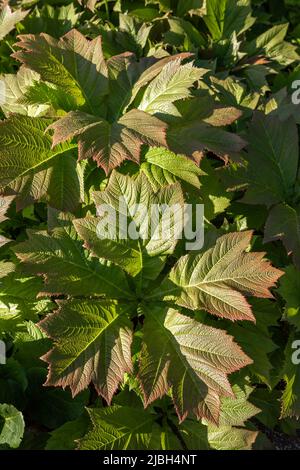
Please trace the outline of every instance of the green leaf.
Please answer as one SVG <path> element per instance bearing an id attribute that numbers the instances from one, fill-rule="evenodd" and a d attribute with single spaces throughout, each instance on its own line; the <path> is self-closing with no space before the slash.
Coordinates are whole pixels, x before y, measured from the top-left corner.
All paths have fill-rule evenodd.
<path id="1" fill-rule="evenodd" d="M 160 438 L 158 425 L 155 422 L 155 415 L 143 410 L 142 408 L 135 408 L 123 406 L 115 406 L 105 409 L 87 409 L 92 423 L 92 429 L 79 441 L 79 450 L 131 450 L 160 449 Z"/>
<path id="2" fill-rule="evenodd" d="M 282 122 L 275 116 L 270 115 L 266 116 L 261 113 L 256 113 L 249 127 L 247 135 L 247 139 L 249 143 L 247 153 L 243 154 L 245 161 L 245 166 L 237 170 L 236 174 L 232 173 L 233 181 L 236 180 L 236 187 L 244 188 L 248 188 L 242 202 L 253 204 L 264 204 L 269 207 L 274 204 L 285 201 L 289 197 L 295 183 L 298 165 L 298 135 L 296 123 L 292 118 Z M 259 173 L 257 170 L 258 166 L 260 169 Z"/>
<path id="3" fill-rule="evenodd" d="M 286 268 L 284 277 L 281 278 L 280 283 L 278 290 L 279 294 L 282 296 L 286 303 L 285 310 L 285 319 L 299 330 L 300 330 L 300 273 L 298 269 L 291 265 Z"/>
<path id="4" fill-rule="evenodd" d="M 196 165 L 191 161 L 182 155 L 177 155 L 167 149 L 161 148 L 152 148 L 145 155 L 145 161 L 141 166 L 141 171 L 145 173 L 154 190 L 157 191 L 162 187 L 167 185 L 176 183 L 179 179 L 199 189 L 200 185 L 199 177 L 206 174 Z"/>
<path id="5" fill-rule="evenodd" d="M 0 447 L 18 448 L 20 444 L 23 437 L 25 424 L 22 413 L 15 408 L 14 406 L 6 404 L 0 404 Z"/>
<path id="6" fill-rule="evenodd" d="M 123 273 L 119 268 L 102 264 L 94 259 L 90 259 L 84 250 L 70 221 L 65 219 L 61 226 L 54 229 L 50 235 L 45 231 L 28 231 L 29 240 L 15 246 L 15 251 L 20 260 L 24 263 L 26 269 L 30 272 L 45 275 L 45 283 L 43 287 L 43 294 L 50 295 L 64 294 L 76 296 L 81 295 L 89 296 L 92 295 L 106 295 L 110 298 L 117 298 L 130 299 L 132 296 L 125 277 Z"/>
<path id="7" fill-rule="evenodd" d="M 131 305 L 125 307 L 114 302 L 89 300 L 81 301 L 74 301 L 60 303 L 60 309 L 55 313 L 47 317 L 39 324 L 42 328 L 54 341 L 54 347 L 43 359 L 50 364 L 49 374 L 46 384 L 65 387 L 70 386 L 73 396 L 88 387 L 89 383 L 93 382 L 97 391 L 110 403 L 114 394 L 123 378 L 125 373 L 132 371 L 131 356 L 131 344 L 132 340 L 131 325 L 125 314 L 130 311 Z"/>
<path id="8" fill-rule="evenodd" d="M 190 414 L 194 414 L 198 419 L 203 417 L 217 424 L 219 420 L 220 396 L 232 396 L 232 390 L 227 375 L 249 364 L 251 361 L 224 331 L 209 327 L 181 314 L 173 309 L 164 308 L 158 305 L 151 305 L 144 308 L 145 316 L 143 343 L 141 355 L 139 376 L 144 396 L 145 406 L 166 394 L 172 386 L 172 395 L 175 407 L 181 422 Z"/>
<path id="9" fill-rule="evenodd" d="M 264 259 L 264 253 L 245 253 L 251 242 L 252 232 L 229 233 L 219 238 L 214 246 L 203 253 L 186 255 L 179 260 L 171 271 L 169 278 L 165 280 L 158 291 L 151 294 L 149 298 L 157 296 L 166 300 L 173 299 L 179 305 L 194 310 L 203 309 L 215 315 L 233 320 L 244 320 L 255 321 L 250 305 L 246 300 L 245 296 L 266 297 L 273 297 L 269 290 L 283 273 L 272 267 L 268 261 Z"/>
<path id="10" fill-rule="evenodd" d="M 173 253 L 183 229 L 183 210 L 184 204 L 182 192 L 178 185 L 169 186 L 161 189 L 155 194 L 145 176 L 141 173 L 135 181 L 129 177 L 114 172 L 105 191 L 94 193 L 94 199 L 97 209 L 103 216 L 78 219 L 74 221 L 75 228 L 85 243 L 85 247 L 92 251 L 92 255 L 114 262 L 134 277 L 143 271 L 143 276 L 149 279 L 155 279 L 163 267 L 165 261 L 161 258 Z M 172 217 L 169 211 L 155 213 L 153 208 L 159 205 L 167 205 L 174 210 L 176 216 Z M 167 235 L 163 230 L 170 231 Z M 111 208 L 112 214 L 108 213 Z"/>
<path id="11" fill-rule="evenodd" d="M 43 33 L 39 35 L 21 35 L 17 44 L 22 50 L 14 53 L 13 57 L 19 60 L 27 67 L 40 74 L 42 80 L 53 84 L 60 88 L 73 99 L 75 109 L 79 107 L 90 112 L 95 113 L 99 112 L 103 99 L 108 93 L 107 67 L 103 56 L 100 37 L 90 41 L 78 31 L 73 29 L 58 40 L 48 35 Z"/>
<path id="12" fill-rule="evenodd" d="M 51 436 L 48 440 L 46 445 L 45 450 L 75 450 L 77 446 L 77 441 L 85 435 L 89 424 L 89 420 L 87 414 L 84 414 L 76 420 L 68 422 L 51 432 Z"/>
<path id="13" fill-rule="evenodd" d="M 273 384 L 271 373 L 273 369 L 270 354 L 279 347 L 273 341 L 270 328 L 277 325 L 277 323 L 280 318 L 280 311 L 276 304 L 267 299 L 252 299 L 251 303 L 256 322 L 256 324 L 236 324 L 229 327 L 228 332 L 233 335 L 235 339 L 245 352 L 254 361 L 249 367 L 249 371 L 257 376 L 260 380 L 271 388 Z M 257 344 L 260 344 L 260 349 L 257 348 Z"/>
<path id="14" fill-rule="evenodd" d="M 0 189 L 9 191 L 17 194 L 17 206 L 20 210 L 36 200 L 47 200 L 51 206 L 61 210 L 73 210 L 78 206 L 81 196 L 82 175 L 80 175 L 80 169 L 76 167 L 76 162 L 73 152 L 74 145 L 64 144 L 52 149 L 51 138 L 45 132 L 49 121 L 38 118 L 34 118 L 16 115 L 0 123 L 0 141 L 1 147 L 0 154 L 1 158 L 0 165 Z"/>
<path id="15" fill-rule="evenodd" d="M 38 83 L 39 75 L 35 72 L 22 66 L 16 74 L 5 74 L 0 76 L 2 82 L 4 87 L 4 94 L 1 100 L 1 108 L 6 117 L 9 117 L 9 113 L 16 113 L 32 117 L 38 117 L 44 115 L 50 106 L 41 103 L 31 104 L 24 102 L 24 97 L 29 89 L 36 83 Z"/>
<path id="16" fill-rule="evenodd" d="M 1 290 L 0 291 L 0 335 L 14 331 L 18 329 L 24 329 L 24 324 L 25 320 L 36 320 L 38 313 L 41 313 L 46 306 L 46 300 L 38 300 L 36 297 L 42 287 L 42 283 L 41 279 L 37 278 L 24 277 L 17 273 L 10 273 L 0 281 Z"/>
<path id="17" fill-rule="evenodd" d="M 177 10 L 177 14 L 180 18 L 180 16 L 184 16 L 188 13 L 191 15 L 195 14 L 201 16 L 205 13 L 206 9 L 205 1 L 203 0 L 180 0 L 178 1 Z"/>
<path id="18" fill-rule="evenodd" d="M 225 397 L 221 399 L 220 423 L 218 428 L 210 423 L 208 426 L 208 441 L 211 447 L 212 448 L 218 450 L 244 450 L 251 449 L 252 445 L 255 441 L 258 433 L 245 428 L 245 422 L 260 412 L 258 408 L 248 401 L 250 395 L 253 390 L 249 385 L 245 384 L 236 383 L 232 388 L 235 397 Z"/>
<path id="19" fill-rule="evenodd" d="M 145 92 L 142 100 L 139 106 L 140 110 L 153 114 L 167 114 L 176 115 L 179 113 L 173 103 L 182 99 L 188 99 L 191 95 L 190 90 L 195 82 L 199 80 L 207 71 L 207 70 L 194 67 L 193 63 L 189 63 L 185 65 L 181 65 L 180 59 L 167 64 L 156 78 L 150 83 Z"/>
<path id="20" fill-rule="evenodd" d="M 235 33 L 239 35 L 241 34 L 252 26 L 255 20 L 251 15 L 252 10 L 250 0 L 207 0 L 206 5 L 206 14 L 203 18 L 212 36 L 213 40 L 227 39 L 231 38 L 232 34 Z"/>
<path id="21" fill-rule="evenodd" d="M 259 433 L 242 428 L 241 429 L 228 427 L 224 427 L 216 428 L 209 430 L 208 437 L 209 443 L 212 449 L 219 450 L 251 450 L 254 443 L 258 434 Z"/>
<path id="22" fill-rule="evenodd" d="M 246 43 L 243 48 L 247 54 L 251 56 L 258 55 L 265 55 L 272 60 L 284 66 L 288 65 L 299 59 L 299 55 L 296 51 L 296 47 L 289 43 L 284 41 L 284 39 L 287 33 L 289 25 L 288 23 L 282 23 L 274 26 L 266 31 L 250 42 Z"/>

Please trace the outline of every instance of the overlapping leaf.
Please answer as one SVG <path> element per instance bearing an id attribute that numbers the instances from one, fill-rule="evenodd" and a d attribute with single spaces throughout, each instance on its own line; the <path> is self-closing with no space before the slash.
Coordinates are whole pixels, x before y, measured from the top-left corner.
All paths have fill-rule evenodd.
<path id="1" fill-rule="evenodd" d="M 232 233 L 223 236 L 218 239 L 215 246 L 204 253 L 187 255 L 179 260 L 170 273 L 169 278 L 165 280 L 161 287 L 160 292 L 151 293 L 150 297 L 159 296 L 169 299 L 173 299 L 180 305 L 194 310 L 199 309 L 204 309 L 213 314 L 233 320 L 247 320 L 254 321 L 251 307 L 244 296 L 273 297 L 269 290 L 283 273 L 271 266 L 270 262 L 264 259 L 264 253 L 249 253 L 244 251 L 249 247 L 253 232 L 248 232 Z"/>
<path id="2" fill-rule="evenodd" d="M 25 265 L 30 273 L 44 274 L 46 282 L 43 288 L 43 293 L 52 295 L 63 294 L 76 296 L 81 295 L 87 296 L 94 295 L 107 295 L 111 298 L 130 298 L 131 294 L 125 277 L 123 272 L 116 267 L 104 265 L 88 257 L 88 255 L 84 250 L 71 223 L 65 219 L 61 226 L 54 228 L 50 235 L 47 231 L 28 231 L 29 237 L 27 241 L 18 244 L 15 250 L 18 257 Z"/>
<path id="3" fill-rule="evenodd" d="M 108 187 L 105 191 L 94 193 L 94 200 L 100 217 L 90 217 L 74 220 L 75 228 L 84 241 L 87 248 L 96 256 L 112 261 L 134 277 L 143 271 L 145 278 L 155 279 L 165 264 L 162 258 L 173 252 L 183 230 L 184 223 L 183 218 L 183 208 L 184 204 L 183 197 L 180 187 L 176 185 L 163 188 L 155 195 L 145 176 L 141 174 L 135 181 L 130 178 L 114 172 L 111 176 Z M 169 207 L 171 211 L 160 209 L 164 205 Z"/>
<path id="4" fill-rule="evenodd" d="M 0 154 L 1 158 L 0 167 L 1 174 L 0 179 L 0 190 L 17 195 L 17 205 L 21 208 L 35 200 L 45 199 L 54 207 L 61 210 L 72 210 L 77 207 L 81 199 L 81 186 L 80 169 L 76 167 L 76 159 L 73 152 L 74 145 L 65 144 L 56 146 L 55 150 L 51 148 L 51 137 L 44 132 L 50 121 L 18 115 L 14 115 L 10 118 L 1 122 L 0 127 L 0 141 L 1 147 Z"/>
<path id="5" fill-rule="evenodd" d="M 132 340 L 131 325 L 125 313 L 130 308 L 107 301 L 84 300 L 73 301 L 62 303 L 59 310 L 45 319 L 39 324 L 42 328 L 54 341 L 54 348 L 44 358 L 50 365 L 49 374 L 46 385 L 53 385 L 65 387 L 70 386 L 73 395 L 77 394 L 93 382 L 97 391 L 110 403 L 113 396 L 124 376 L 125 372 L 131 372 L 132 367 L 131 360 L 131 344 Z"/>
<path id="6" fill-rule="evenodd" d="M 184 420 L 188 414 L 195 414 L 198 418 L 203 417 L 218 424 L 220 407 L 220 396 L 232 396 L 232 391 L 227 375 L 249 364 L 251 361 L 224 331 L 205 326 L 192 319 L 181 314 L 174 310 L 150 305 L 145 310 L 144 334 L 139 376 L 143 391 L 145 403 L 148 404 L 167 393 L 171 386 L 173 400 L 180 420 Z"/>

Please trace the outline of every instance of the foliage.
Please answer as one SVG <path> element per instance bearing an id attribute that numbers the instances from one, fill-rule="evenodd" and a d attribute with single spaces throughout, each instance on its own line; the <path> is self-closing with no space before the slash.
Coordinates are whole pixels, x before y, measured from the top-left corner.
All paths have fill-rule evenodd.
<path id="1" fill-rule="evenodd" d="M 295 431 L 300 413 L 299 333 L 300 325 L 300 270 L 299 94 L 294 86 L 300 79 L 299 57 L 300 49 L 299 14 L 294 2 L 284 1 L 279 11 L 266 0 L 108 0 L 1 2 L 0 23 L 1 54 L 0 71 L 0 339 L 6 347 L 6 363 L 0 365 L 0 449 L 143 449 L 162 450 L 251 449 L 270 446 L 262 432 L 265 426 L 279 432 Z M 188 203 L 195 214 L 198 204 L 204 204 L 204 246 L 190 251 L 180 216 Z M 152 206 L 176 206 L 173 219 L 161 209 L 149 220 Z M 123 220 L 136 236 L 123 237 Z M 103 205 L 114 211 L 116 218 L 107 220 Z M 171 235 L 163 238 L 166 223 L 171 220 Z"/>

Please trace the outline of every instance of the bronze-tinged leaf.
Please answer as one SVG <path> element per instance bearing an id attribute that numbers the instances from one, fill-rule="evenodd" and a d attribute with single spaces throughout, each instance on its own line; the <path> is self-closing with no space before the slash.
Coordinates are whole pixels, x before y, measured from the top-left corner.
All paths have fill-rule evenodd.
<path id="1" fill-rule="evenodd" d="M 131 352 L 132 333 L 130 320 L 125 316 L 130 307 L 121 306 L 114 302 L 97 300 L 74 300 L 66 302 L 60 302 L 60 309 L 47 317 L 39 324 L 48 336 L 54 340 L 54 348 L 41 359 L 49 363 L 49 373 L 46 385 L 61 386 L 65 388 L 69 386 L 74 396 L 86 388 L 92 381 L 97 391 L 110 403 L 114 394 L 123 378 L 125 373 L 132 371 Z"/>
<path id="2" fill-rule="evenodd" d="M 182 421 L 190 414 L 194 414 L 198 419 L 205 418 L 214 423 L 218 423 L 220 411 L 220 396 L 234 396 L 227 375 L 247 365 L 252 362 L 226 332 L 206 326 L 191 318 L 183 315 L 173 309 L 152 304 L 144 309 L 145 317 L 143 343 L 140 361 L 139 379 L 143 390 L 144 402 L 146 406 L 167 393 L 172 387 L 172 395 L 175 407 L 180 420 Z"/>
<path id="3" fill-rule="evenodd" d="M 194 310 L 203 309 L 215 315 L 233 320 L 246 320 L 255 321 L 250 304 L 246 301 L 246 296 L 252 296 L 266 298 L 273 298 L 269 290 L 284 273 L 273 267 L 268 260 L 264 259 L 265 253 L 261 252 L 257 253 L 245 252 L 250 245 L 252 236 L 251 231 L 226 234 L 218 239 L 214 247 L 200 254 L 189 254 L 181 258 L 174 267 L 169 276 L 156 292 L 150 294 L 149 299 L 160 295 L 166 300 L 173 299 L 179 305 Z"/>
<path id="4" fill-rule="evenodd" d="M 155 117 L 142 111 L 134 109 L 130 111 L 112 124 L 105 120 L 79 111 L 71 112 L 51 125 L 49 129 L 54 130 L 53 141 L 53 146 L 77 136 L 79 145 L 79 159 L 91 158 L 95 160 L 100 168 L 101 166 L 107 174 L 113 169 L 118 166 L 125 160 L 130 160 L 138 163 L 140 159 L 140 155 L 142 144 L 153 146 L 167 146 L 166 137 L 167 124 Z"/>
<path id="5" fill-rule="evenodd" d="M 74 99 L 74 104 L 78 107 L 82 107 L 89 112 L 98 112 L 104 97 L 109 92 L 107 75 L 108 73 L 102 50 L 101 36 L 90 41 L 78 31 L 73 29 L 59 39 L 54 38 L 44 33 L 35 35 L 29 34 L 19 36 L 19 41 L 16 45 L 23 50 L 14 53 L 13 57 L 21 62 L 27 67 L 40 74 L 42 80 L 53 84 L 62 89 Z"/>

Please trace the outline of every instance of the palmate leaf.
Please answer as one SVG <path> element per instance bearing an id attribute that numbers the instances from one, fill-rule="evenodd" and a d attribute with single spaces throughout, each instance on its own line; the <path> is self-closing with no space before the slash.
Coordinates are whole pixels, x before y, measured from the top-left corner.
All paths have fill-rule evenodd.
<path id="1" fill-rule="evenodd" d="M 167 186 L 155 194 L 145 176 L 141 173 L 135 181 L 129 177 L 113 172 L 110 178 L 109 183 L 105 191 L 94 193 L 94 199 L 98 212 L 101 210 L 102 216 L 74 220 L 75 228 L 85 243 L 85 247 L 89 249 L 93 255 L 113 262 L 121 267 L 131 275 L 136 276 L 143 271 L 143 276 L 149 279 L 155 279 L 164 266 L 164 261 L 161 257 L 172 254 L 183 229 L 183 209 L 184 203 L 182 191 L 179 185 Z M 168 211 L 155 213 L 152 208 L 160 204 L 175 208 L 175 214 L 172 219 Z M 109 208 L 114 212 L 110 215 L 106 215 Z M 169 229 L 168 236 L 163 232 Z M 132 234 L 128 233 L 130 229 Z"/>
<path id="2" fill-rule="evenodd" d="M 82 180 L 73 151 L 74 145 L 66 144 L 57 146 L 52 151 L 51 146 L 51 137 L 44 133 L 50 121 L 41 119 L 18 115 L 13 115 L 12 117 L 1 122 L 0 127 L 0 173 L 0 191 L 16 195 L 17 208 L 22 208 L 33 201 L 43 199 L 47 201 L 54 207 L 61 210 L 74 210 L 78 205 L 81 199 L 81 190 Z"/>
<path id="3" fill-rule="evenodd" d="M 118 267 L 104 265 L 94 259 L 90 259 L 88 255 L 84 250 L 72 225 L 71 221 L 65 216 L 62 220 L 62 225 L 54 228 L 50 235 L 45 231 L 28 231 L 29 240 L 15 246 L 15 251 L 18 257 L 24 264 L 24 266 L 29 272 L 45 276 L 45 284 L 43 288 L 43 293 L 47 295 L 58 295 L 62 294 L 76 296 L 106 295 L 110 298 L 120 298 L 127 299 L 132 297 L 125 275 Z"/>
<path id="4" fill-rule="evenodd" d="M 28 11 L 23 11 L 19 9 L 14 11 L 12 11 L 9 5 L 5 5 L 1 8 L 0 13 L 0 41 L 15 28 L 16 24 L 20 22 L 25 18 L 28 13 Z"/>
<path id="5" fill-rule="evenodd" d="M 123 306 L 111 301 L 81 300 L 74 300 L 60 303 L 60 309 L 55 313 L 50 315 L 38 325 L 54 340 L 54 348 L 43 359 L 50 364 L 49 374 L 46 384 L 65 387 L 70 386 L 73 396 L 77 394 L 93 382 L 97 391 L 110 403 L 113 396 L 124 376 L 125 372 L 131 372 L 132 368 L 131 359 L 131 344 L 132 340 L 131 323 L 125 313 L 131 309 L 130 305 Z"/>
<path id="6" fill-rule="evenodd" d="M 101 167 L 108 173 L 113 169 L 118 166 L 126 159 L 139 163 L 142 144 L 153 146 L 167 146 L 166 139 L 166 133 L 167 125 L 157 118 L 149 114 L 139 110 L 131 110 L 115 122 L 111 123 L 101 118 L 78 111 L 71 112 L 48 127 L 54 130 L 53 141 L 53 145 L 55 146 L 74 137 L 78 137 L 79 149 L 79 159 L 92 158 L 97 162 L 97 165 Z"/>
<path id="7" fill-rule="evenodd" d="M 141 354 L 139 376 L 146 405 L 163 396 L 172 386 L 172 395 L 175 407 L 180 420 L 182 421 L 190 414 L 194 414 L 198 418 L 203 417 L 218 424 L 220 408 L 220 396 L 232 396 L 232 391 L 227 375 L 251 363 L 251 361 L 225 332 L 209 327 L 181 314 L 174 309 L 162 308 L 161 305 L 150 305 L 144 309 L 145 317 L 143 343 Z"/>
<path id="8" fill-rule="evenodd" d="M 249 247 L 252 236 L 251 231 L 236 233 L 230 233 L 223 236 L 218 239 L 215 246 L 203 253 L 186 255 L 179 260 L 171 271 L 169 276 L 161 285 L 160 289 L 148 295 L 148 299 L 155 298 L 173 299 L 179 305 L 193 310 L 203 309 L 215 315 L 233 320 L 244 320 L 255 321 L 251 308 L 244 295 L 267 298 L 272 296 L 269 290 L 283 273 L 279 270 L 271 266 L 270 262 L 264 259 L 265 253 L 246 253 L 245 250 Z"/>
<path id="9" fill-rule="evenodd" d="M 75 109 L 82 108 L 88 112 L 95 113 L 99 112 L 103 99 L 108 93 L 107 67 L 102 53 L 101 38 L 99 37 L 91 41 L 87 40 L 81 33 L 74 29 L 58 40 L 46 34 L 42 33 L 39 35 L 21 35 L 17 44 L 22 50 L 13 54 L 14 57 L 22 62 L 25 66 L 38 73 L 42 80 L 53 84 L 64 90 L 65 93 L 72 97 Z"/>

